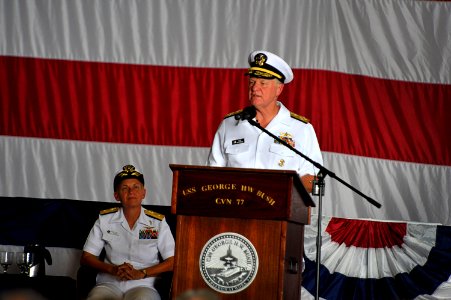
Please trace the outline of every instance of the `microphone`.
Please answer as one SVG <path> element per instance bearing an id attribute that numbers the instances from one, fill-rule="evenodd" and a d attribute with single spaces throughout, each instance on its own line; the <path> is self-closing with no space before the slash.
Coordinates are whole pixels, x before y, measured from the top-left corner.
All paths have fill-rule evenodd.
<path id="1" fill-rule="evenodd" d="M 244 108 L 240 114 L 235 115 L 235 119 L 238 120 L 244 120 L 242 121 L 248 120 L 252 120 L 256 115 L 256 108 L 253 106 L 249 106 L 245 108 Z"/>

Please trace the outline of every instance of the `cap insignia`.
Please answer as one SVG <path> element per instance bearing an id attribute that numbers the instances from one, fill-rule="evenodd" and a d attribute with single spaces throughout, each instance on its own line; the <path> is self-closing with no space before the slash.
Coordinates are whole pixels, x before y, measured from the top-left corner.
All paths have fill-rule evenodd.
<path id="1" fill-rule="evenodd" d="M 255 63 L 260 66 L 263 66 L 267 60 L 267 56 L 265 54 L 261 53 L 258 53 L 260 54 L 255 55 Z"/>
<path id="2" fill-rule="evenodd" d="M 127 165 L 123 167 L 123 171 L 116 175 L 119 177 L 130 176 L 135 176 L 137 177 L 143 174 L 139 173 L 141 172 L 136 171 L 135 167 L 132 165 Z"/>

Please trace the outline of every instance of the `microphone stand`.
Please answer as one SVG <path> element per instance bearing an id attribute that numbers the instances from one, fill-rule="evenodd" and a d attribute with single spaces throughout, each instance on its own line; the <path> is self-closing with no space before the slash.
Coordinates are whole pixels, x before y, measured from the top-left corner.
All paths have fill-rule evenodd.
<path id="1" fill-rule="evenodd" d="M 313 160 L 296 149 L 283 140 L 273 134 L 264 128 L 257 122 L 252 119 L 248 119 L 248 122 L 252 125 L 258 128 L 267 134 L 272 137 L 285 146 L 303 158 L 311 163 L 320 170 L 318 174 L 322 174 L 322 180 L 328 175 L 341 183 L 365 199 L 370 203 L 378 208 L 380 208 L 382 205 L 375 200 L 364 194 L 343 180 L 339 177 L 333 172 L 329 170 L 317 162 Z"/>
<path id="2" fill-rule="evenodd" d="M 273 134 L 264 128 L 257 122 L 253 118 L 255 115 L 244 114 L 241 118 L 242 121 L 247 120 L 252 125 L 258 128 L 309 162 L 319 169 L 318 174 L 313 182 L 312 194 L 318 196 L 318 206 L 317 229 L 317 238 L 316 245 L 317 243 L 316 264 L 316 291 L 315 300 L 319 299 L 320 268 L 321 252 L 321 243 L 322 245 L 321 232 L 322 197 L 324 194 L 324 189 L 325 187 L 324 180 L 327 175 L 335 179 L 365 199 L 370 203 L 380 209 L 381 204 L 361 192 L 340 178 L 334 173 L 294 148 L 286 142 Z"/>
<path id="3" fill-rule="evenodd" d="M 315 300 L 319 300 L 320 272 L 321 250 L 322 242 L 322 238 L 321 234 L 322 230 L 321 228 L 322 224 L 322 198 L 324 195 L 325 188 L 324 177 L 321 170 L 313 181 L 312 190 L 312 194 L 318 196 L 318 202 L 317 225 L 317 229 L 316 244 L 317 248 L 316 257 L 316 287 Z"/>

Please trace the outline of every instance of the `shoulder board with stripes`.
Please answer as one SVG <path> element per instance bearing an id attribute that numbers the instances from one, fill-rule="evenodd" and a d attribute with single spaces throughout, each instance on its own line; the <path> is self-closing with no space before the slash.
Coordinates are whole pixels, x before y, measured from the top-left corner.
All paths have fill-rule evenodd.
<path id="1" fill-rule="evenodd" d="M 148 210 L 146 208 L 145 213 L 146 215 L 154 218 L 160 220 L 160 221 L 164 219 L 164 215 L 161 214 L 150 210 Z"/>
<path id="2" fill-rule="evenodd" d="M 234 116 L 242 112 L 243 111 L 242 109 L 234 112 L 232 112 L 230 113 L 225 116 L 224 119 Z"/>
<path id="3" fill-rule="evenodd" d="M 114 207 L 100 211 L 100 215 L 105 215 L 111 213 L 117 212 L 120 209 L 117 207 Z"/>
<path id="4" fill-rule="evenodd" d="M 309 123 L 309 119 L 306 118 L 302 116 L 296 114 L 292 112 L 290 112 L 291 117 L 300 121 L 307 124 Z"/>

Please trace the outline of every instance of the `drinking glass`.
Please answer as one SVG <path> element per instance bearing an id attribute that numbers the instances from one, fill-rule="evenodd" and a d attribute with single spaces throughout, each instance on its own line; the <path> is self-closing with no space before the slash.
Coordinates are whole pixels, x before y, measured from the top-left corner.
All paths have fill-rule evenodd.
<path id="1" fill-rule="evenodd" d="M 6 274 L 9 267 L 13 262 L 14 252 L 5 251 L 1 251 L 0 254 L 0 265 L 2 266 L 3 270 L 3 274 Z"/>
<path id="2" fill-rule="evenodd" d="M 33 264 L 33 253 L 27 252 L 17 252 L 16 255 L 16 262 L 21 274 L 28 275 L 29 273 L 30 268 Z"/>

